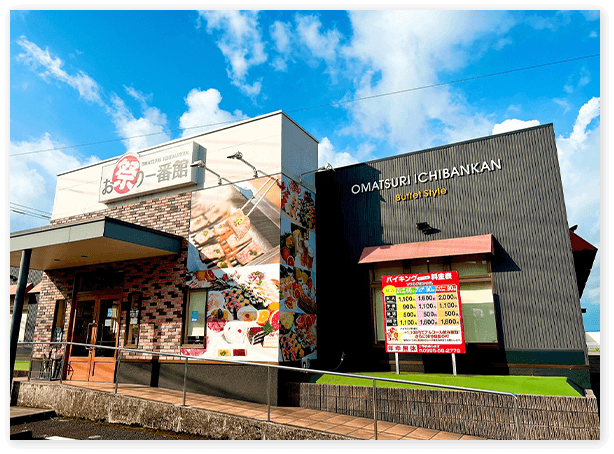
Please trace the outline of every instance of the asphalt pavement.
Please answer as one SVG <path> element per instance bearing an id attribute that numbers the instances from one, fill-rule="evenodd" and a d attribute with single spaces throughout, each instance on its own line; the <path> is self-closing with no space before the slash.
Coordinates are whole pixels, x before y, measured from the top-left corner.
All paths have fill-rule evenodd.
<path id="1" fill-rule="evenodd" d="M 207 438 L 169 432 L 106 423 L 56 417 L 31 421 L 18 424 L 11 424 L 10 435 L 11 440 L 129 440 L 207 440 Z"/>

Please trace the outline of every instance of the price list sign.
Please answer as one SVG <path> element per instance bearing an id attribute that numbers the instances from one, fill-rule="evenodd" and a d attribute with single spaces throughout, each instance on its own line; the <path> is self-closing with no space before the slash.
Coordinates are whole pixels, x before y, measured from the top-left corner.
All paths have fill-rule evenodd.
<path id="1" fill-rule="evenodd" d="M 457 271 L 389 276 L 382 277 L 382 285 L 386 335 L 386 352 L 441 353 L 465 353 L 465 348 L 460 299 L 460 289 Z"/>

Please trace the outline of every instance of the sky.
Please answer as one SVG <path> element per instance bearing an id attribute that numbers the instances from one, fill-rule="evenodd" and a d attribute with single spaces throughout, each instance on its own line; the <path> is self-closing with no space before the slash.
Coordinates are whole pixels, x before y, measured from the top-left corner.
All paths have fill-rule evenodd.
<path id="1" fill-rule="evenodd" d="M 600 249 L 600 147 L 601 23 L 599 10 L 588 11 L 338 10 L 269 10 L 265 11 L 129 10 L 12 10 L 9 15 L 8 56 L 10 156 L 5 157 L 11 173 L 6 189 L 10 196 L 10 232 L 46 225 L 52 211 L 57 173 L 81 166 L 263 114 L 281 109 L 319 141 L 319 164 L 346 165 L 548 123 L 554 124 L 569 225 L 578 225 L 576 233 Z M 600 251 L 581 300 L 586 331 L 600 331 Z"/>

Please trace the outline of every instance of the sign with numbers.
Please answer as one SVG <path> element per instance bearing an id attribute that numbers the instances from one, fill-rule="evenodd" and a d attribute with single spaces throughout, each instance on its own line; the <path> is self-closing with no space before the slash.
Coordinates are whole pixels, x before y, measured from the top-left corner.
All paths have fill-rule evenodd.
<path id="1" fill-rule="evenodd" d="M 461 308 L 459 279 L 456 271 L 389 276 L 382 276 L 382 286 L 385 321 L 385 339 L 387 352 L 429 353 L 465 353 L 465 347 Z"/>

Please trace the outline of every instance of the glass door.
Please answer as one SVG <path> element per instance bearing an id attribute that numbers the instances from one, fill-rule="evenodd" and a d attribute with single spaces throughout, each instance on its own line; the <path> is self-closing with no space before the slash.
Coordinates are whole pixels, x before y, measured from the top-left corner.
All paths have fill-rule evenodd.
<path id="1" fill-rule="evenodd" d="M 93 339 L 97 325 L 95 318 L 97 302 L 97 297 L 76 298 L 72 330 L 72 342 L 80 344 L 92 344 Z M 89 377 L 91 365 L 90 359 L 91 355 L 91 349 L 86 345 L 71 345 L 69 352 L 67 375 L 67 379 L 72 380 L 87 381 Z"/>
<path id="2" fill-rule="evenodd" d="M 108 348 L 97 348 L 100 347 L 117 347 L 118 343 L 119 327 L 119 318 L 121 298 L 116 296 L 110 297 L 102 297 L 98 299 L 97 316 L 97 325 L 95 337 L 96 341 L 92 352 L 90 377 L 89 381 L 98 381 L 113 382 L 114 378 L 116 350 Z"/>
<path id="3" fill-rule="evenodd" d="M 71 338 L 72 342 L 85 345 L 72 345 L 69 354 L 66 378 L 70 380 L 91 381 L 104 381 L 113 382 L 116 350 L 96 347 L 98 346 L 117 347 L 119 324 L 119 310 L 121 302 L 121 295 L 106 295 L 83 296 L 76 299 Z"/>

